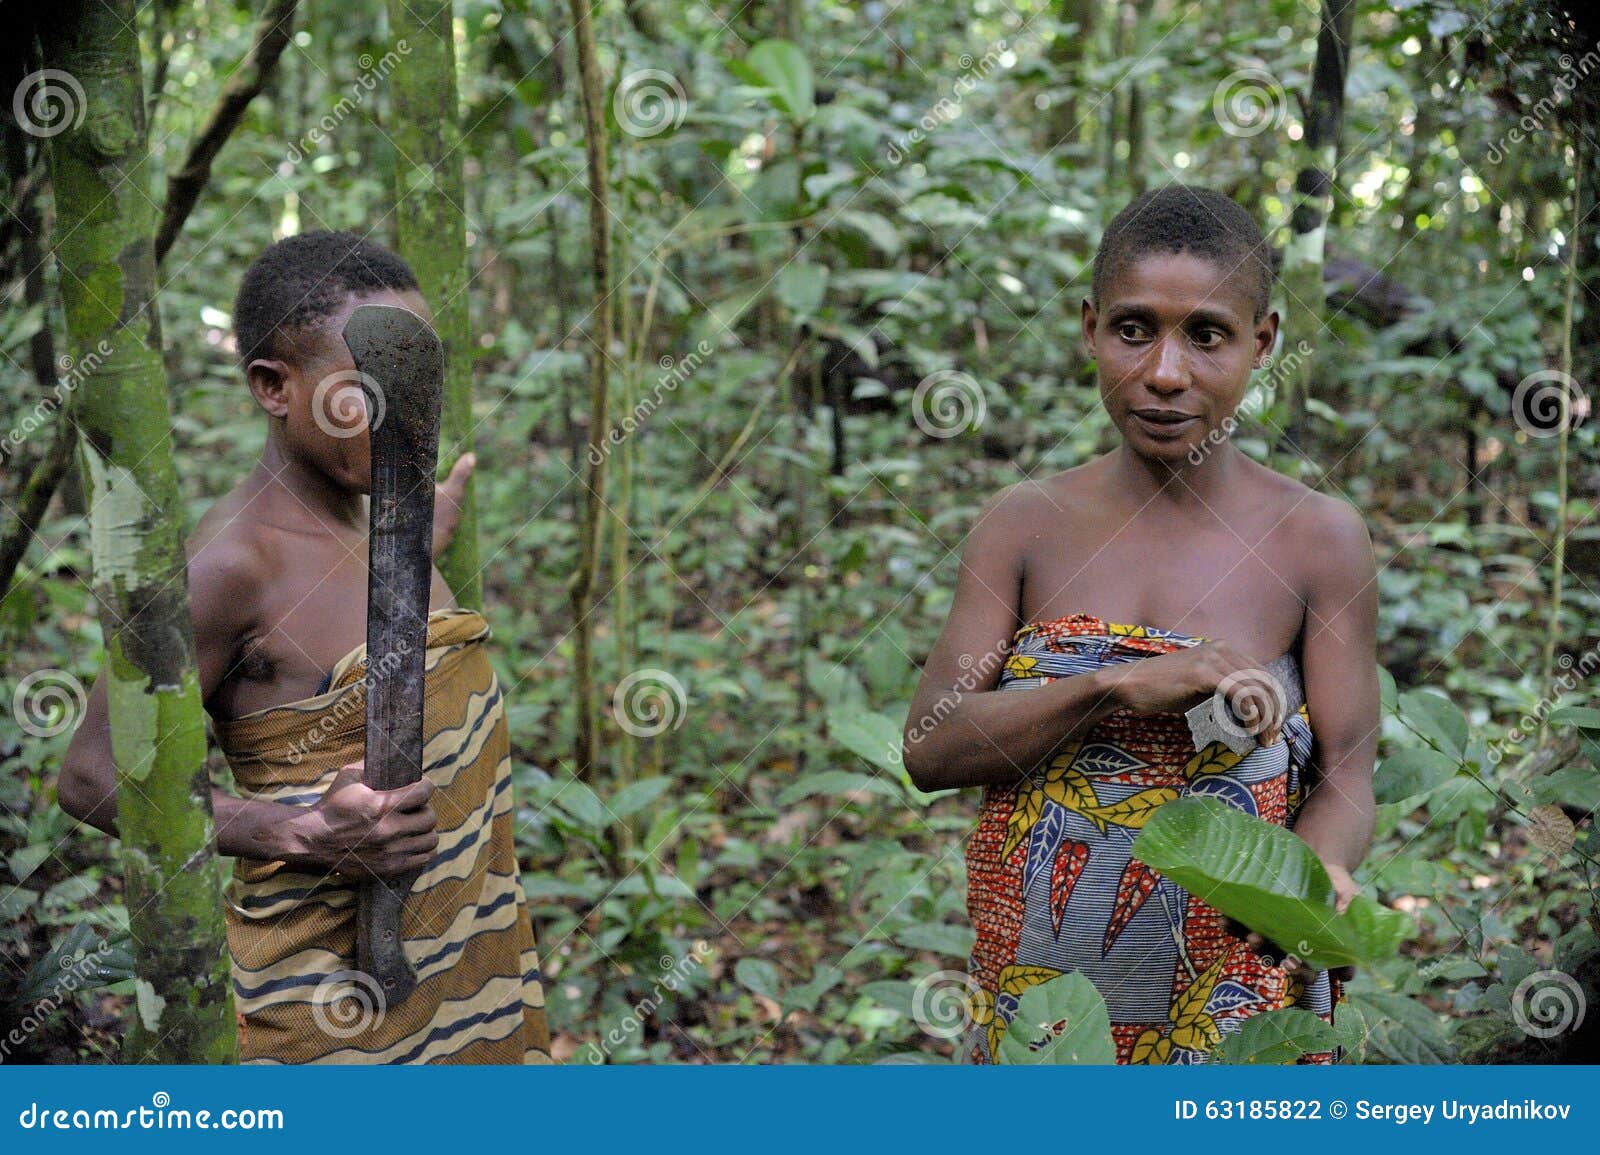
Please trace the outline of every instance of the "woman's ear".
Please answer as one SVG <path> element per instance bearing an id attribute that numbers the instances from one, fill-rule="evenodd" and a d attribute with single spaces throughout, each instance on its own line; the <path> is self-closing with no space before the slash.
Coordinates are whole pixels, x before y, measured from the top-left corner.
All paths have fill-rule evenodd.
<path id="1" fill-rule="evenodd" d="M 1092 361 L 1096 357 L 1094 345 L 1097 323 L 1097 313 L 1089 298 L 1085 297 L 1081 304 L 1081 326 L 1082 346 L 1087 357 Z"/>
<path id="2" fill-rule="evenodd" d="M 1275 347 L 1280 321 L 1278 311 L 1270 310 L 1257 326 L 1254 336 L 1255 345 L 1253 367 L 1258 369 L 1262 367 L 1264 359 L 1271 354 Z"/>
<path id="3" fill-rule="evenodd" d="M 247 381 L 252 394 L 263 410 L 273 417 L 286 418 L 289 406 L 288 397 L 289 366 L 281 361 L 259 357 L 246 367 Z"/>

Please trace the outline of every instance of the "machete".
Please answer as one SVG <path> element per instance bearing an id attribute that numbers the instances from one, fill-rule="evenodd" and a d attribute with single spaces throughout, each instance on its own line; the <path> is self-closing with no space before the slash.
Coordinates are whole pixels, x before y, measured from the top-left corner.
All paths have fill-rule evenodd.
<path id="1" fill-rule="evenodd" d="M 423 774 L 423 711 L 427 627 L 431 581 L 431 546 L 444 362 L 440 339 L 424 319 L 405 308 L 364 304 L 353 311 L 342 332 L 367 396 L 371 466 L 364 783 L 373 790 L 394 790 L 419 781 Z M 386 1007 L 405 1001 L 418 981 L 405 955 L 401 927 L 402 907 L 418 872 L 362 883 L 357 912 L 357 966 L 378 982 Z"/>

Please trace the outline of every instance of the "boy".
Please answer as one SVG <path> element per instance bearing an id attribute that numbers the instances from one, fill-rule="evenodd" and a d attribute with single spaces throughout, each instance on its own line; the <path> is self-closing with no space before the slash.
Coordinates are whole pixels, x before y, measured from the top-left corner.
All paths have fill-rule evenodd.
<path id="1" fill-rule="evenodd" d="M 243 1061 L 291 1063 L 514 1063 L 550 1061 L 542 987 L 513 841 L 508 732 L 499 688 L 485 652 L 489 629 L 479 613 L 458 608 L 437 569 L 433 572 L 428 623 L 424 780 L 384 793 L 362 785 L 369 452 L 364 396 L 341 330 L 358 304 L 398 305 L 430 318 L 410 267 L 383 248 L 352 233 L 315 232 L 282 240 L 261 254 L 242 279 L 234 314 L 238 351 L 251 394 L 268 419 L 267 443 L 255 469 L 203 517 L 189 541 L 188 581 L 202 694 L 241 797 L 213 790 L 218 852 L 237 859 L 226 911 Z M 420 983 L 404 1004 L 387 1007 L 375 982 L 355 969 L 354 901 L 361 879 L 405 874 L 420 869 L 401 927 Z M 59 775 L 59 799 L 69 813 L 115 835 L 115 779 L 104 686 L 97 683 Z M 439 489 L 434 555 L 447 544 L 473 460 L 467 454 Z"/>
<path id="2" fill-rule="evenodd" d="M 1268 244 L 1245 210 L 1215 192 L 1175 185 L 1139 196 L 1109 224 L 1093 266 L 1092 297 L 1082 303 L 1082 338 L 1120 446 L 1058 475 L 1018 483 L 989 500 L 966 543 L 950 617 L 927 662 L 909 717 L 941 721 L 905 732 L 905 765 L 919 788 L 986 787 L 980 822 L 968 848 L 969 912 L 978 934 L 969 970 L 978 987 L 967 1056 L 989 1062 L 1024 990 L 1059 973 L 1082 970 L 1107 1000 L 1119 1062 L 1199 1062 L 1248 1015 L 1292 1004 L 1331 1020 L 1343 977 L 1268 956 L 1265 944 L 1133 858 L 1129 847 L 1153 807 L 1183 794 L 1211 795 L 1266 820 L 1293 827 L 1329 868 L 1342 910 L 1358 890 L 1351 875 L 1368 850 L 1375 816 L 1371 783 L 1378 725 L 1375 568 L 1369 538 L 1357 511 L 1251 461 L 1226 438 L 1251 376 L 1274 347 L 1279 317 L 1267 309 L 1272 276 Z M 1222 690 L 1261 741 L 1242 757 L 1218 741 L 1198 750 L 1182 713 Z M 1337 1051 L 1308 1056 L 1307 1061 L 1336 1062 Z"/>

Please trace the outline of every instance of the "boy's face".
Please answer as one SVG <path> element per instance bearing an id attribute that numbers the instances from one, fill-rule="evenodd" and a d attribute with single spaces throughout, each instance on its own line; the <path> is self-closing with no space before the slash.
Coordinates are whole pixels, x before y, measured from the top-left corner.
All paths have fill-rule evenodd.
<path id="1" fill-rule="evenodd" d="M 1235 412 L 1248 388 L 1250 373 L 1272 349 L 1279 324 L 1274 311 L 1257 323 L 1241 277 L 1231 277 L 1212 260 L 1185 253 L 1151 253 L 1134 262 L 1106 288 L 1098 309 L 1086 299 L 1081 307 L 1085 349 L 1097 362 L 1097 377 L 1103 404 L 1128 447 L 1144 457 L 1179 462 Z"/>
<path id="2" fill-rule="evenodd" d="M 259 404 L 272 416 L 283 419 L 283 449 L 349 493 L 370 492 L 370 442 L 366 397 L 350 353 L 342 338 L 344 325 L 355 308 L 367 304 L 397 306 L 412 310 L 432 324 L 432 315 L 419 292 L 381 291 L 349 295 L 337 309 L 318 323 L 292 332 L 280 339 L 284 360 L 259 359 L 247 367 L 251 388 Z"/>

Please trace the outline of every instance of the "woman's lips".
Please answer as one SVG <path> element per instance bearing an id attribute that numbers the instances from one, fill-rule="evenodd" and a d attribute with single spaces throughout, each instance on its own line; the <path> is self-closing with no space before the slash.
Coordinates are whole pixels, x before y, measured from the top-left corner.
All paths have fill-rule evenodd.
<path id="1" fill-rule="evenodd" d="M 1140 428 L 1149 435 L 1158 439 L 1173 439 L 1185 432 L 1198 418 L 1194 416 L 1149 416 L 1133 410 L 1131 414 L 1139 424 Z"/>

